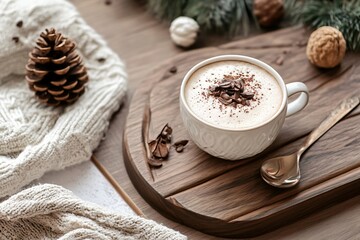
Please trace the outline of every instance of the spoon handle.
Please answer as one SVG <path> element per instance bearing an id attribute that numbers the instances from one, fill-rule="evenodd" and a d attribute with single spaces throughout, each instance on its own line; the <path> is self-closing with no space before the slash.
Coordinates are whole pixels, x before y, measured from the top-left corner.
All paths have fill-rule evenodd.
<path id="1" fill-rule="evenodd" d="M 316 129 L 314 129 L 306 139 L 303 144 L 301 148 L 299 149 L 298 154 L 300 155 L 310 146 L 317 140 L 332 127 L 340 120 L 359 104 L 359 97 L 355 96 L 353 96 L 342 101 L 330 114 Z"/>

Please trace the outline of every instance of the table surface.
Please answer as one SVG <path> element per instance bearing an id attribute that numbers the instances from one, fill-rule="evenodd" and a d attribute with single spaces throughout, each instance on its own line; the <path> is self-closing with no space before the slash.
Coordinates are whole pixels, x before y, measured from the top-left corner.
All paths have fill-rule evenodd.
<path id="1" fill-rule="evenodd" d="M 101 172 L 97 168 L 92 161 L 87 161 L 80 164 L 58 171 L 51 171 L 47 173 L 39 179 L 30 184 L 31 185 L 41 183 L 54 184 L 59 185 L 73 192 L 78 197 L 83 200 L 98 204 L 122 215 L 136 215 L 136 214 L 114 188 Z"/>
<path id="2" fill-rule="evenodd" d="M 85 20 L 106 39 L 111 48 L 126 62 L 129 79 L 129 86 L 128 97 L 121 109 L 114 116 L 111 122 L 110 127 L 105 139 L 96 151 L 95 156 L 121 186 L 144 213 L 147 217 L 179 231 L 186 235 L 191 239 L 216 239 L 164 218 L 147 204 L 136 191 L 129 178 L 124 166 L 122 150 L 122 137 L 130 100 L 137 87 L 153 70 L 160 63 L 184 51 L 174 46 L 169 37 L 168 25 L 155 19 L 139 1 L 129 0 L 113 0 L 108 6 L 105 0 L 90 0 L 84 1 L 72 0 Z M 294 223 L 257 238 L 258 239 L 360 239 L 360 195 L 344 202 L 331 206 L 327 209 L 313 214 Z M 203 37 L 194 48 L 210 46 L 225 43 L 230 40 L 220 36 Z"/>

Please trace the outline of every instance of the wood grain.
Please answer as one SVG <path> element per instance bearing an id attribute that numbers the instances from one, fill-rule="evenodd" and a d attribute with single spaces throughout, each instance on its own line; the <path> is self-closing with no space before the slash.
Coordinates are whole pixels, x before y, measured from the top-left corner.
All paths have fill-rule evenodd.
<path id="1" fill-rule="evenodd" d="M 131 104 L 124 135 L 125 163 L 134 185 L 146 200 L 166 216 L 204 232 L 223 237 L 246 237 L 255 236 L 274 229 L 291 221 L 295 215 L 302 216 L 337 199 L 339 195 L 344 196 L 354 192 L 355 188 L 360 182 L 360 147 L 359 143 L 360 128 L 356 125 L 359 120 L 358 109 L 354 111 L 314 145 L 303 157 L 301 165 L 303 174 L 301 183 L 297 187 L 287 190 L 274 189 L 263 182 L 259 174 L 259 169 L 263 160 L 273 156 L 279 156 L 288 151 L 293 151 L 301 144 L 303 136 L 319 125 L 323 118 L 345 97 L 359 93 L 360 82 L 356 77 L 360 70 L 353 64 L 359 60 L 359 56 L 348 56 L 339 68 L 331 70 L 319 70 L 309 65 L 305 55 L 305 45 L 293 44 L 295 38 L 304 41 L 307 37 L 302 28 L 297 27 L 260 35 L 247 40 L 237 42 L 216 48 L 206 48 L 189 52 L 172 59 L 147 80 L 137 89 Z M 179 116 L 179 91 L 182 78 L 191 66 L 211 56 L 229 54 L 244 54 L 268 62 L 272 57 L 282 55 L 284 62 L 277 69 L 287 82 L 306 80 L 311 95 L 309 106 L 297 115 L 287 119 L 277 141 L 263 154 L 244 161 L 231 162 L 218 159 L 203 152 L 192 142 L 181 155 L 173 152 L 161 168 L 149 168 L 141 134 L 143 123 L 143 113 L 150 101 L 151 116 L 150 135 L 154 138 L 167 122 L 173 127 L 174 141 L 182 139 L 190 139 Z M 175 65 L 177 72 L 170 71 Z M 275 35 L 278 40 L 274 43 Z"/>
<path id="2" fill-rule="evenodd" d="M 126 63 L 129 76 L 129 86 L 128 99 L 117 114 L 115 114 L 106 137 L 95 153 L 99 160 L 133 200 L 141 209 L 147 217 L 179 231 L 186 235 L 191 239 L 218 239 L 207 235 L 178 223 L 165 218 L 144 201 L 132 184 L 125 169 L 122 154 L 122 135 L 131 97 L 135 89 L 153 72 L 160 63 L 184 51 L 174 46 L 169 39 L 168 30 L 168 25 L 157 21 L 154 17 L 147 13 L 144 6 L 133 0 L 115 0 L 110 6 L 105 6 L 105 0 L 89 0 L 85 1 L 71 0 L 77 7 L 81 14 L 90 25 L 94 28 L 106 39 L 110 46 Z M 336 204 L 321 211 L 312 214 L 296 222 L 269 233 L 255 239 L 360 239 L 360 224 L 359 220 L 360 210 L 360 195 L 340 204 Z M 211 37 L 206 36 L 195 48 L 224 43 L 229 40 L 220 36 Z M 291 73 L 283 73 L 284 78 L 291 77 Z M 299 40 L 294 38 L 294 42 L 287 42 L 287 47 Z M 255 43 L 248 41 L 253 45 L 262 46 L 261 42 Z M 278 56 L 269 57 L 270 62 L 274 61 Z M 326 74 L 333 75 L 332 72 L 327 72 L 324 77 L 324 82 L 327 78 Z M 225 46 L 230 50 L 232 42 Z M 266 50 L 266 45 L 264 50 L 258 48 L 259 52 Z M 304 82 L 308 79 L 305 75 Z M 276 37 L 273 41 L 279 41 Z M 313 71 L 315 75 L 320 73 Z"/>

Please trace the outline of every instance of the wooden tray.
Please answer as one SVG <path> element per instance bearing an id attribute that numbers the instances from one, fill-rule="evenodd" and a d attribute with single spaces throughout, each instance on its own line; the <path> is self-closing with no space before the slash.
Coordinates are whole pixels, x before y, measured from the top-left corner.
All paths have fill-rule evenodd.
<path id="1" fill-rule="evenodd" d="M 225 237 L 248 237 L 258 235 L 284 225 L 316 210 L 359 193 L 360 185 L 360 107 L 355 110 L 326 134 L 306 152 L 301 163 L 302 179 L 299 185 L 294 188 L 285 190 L 273 188 L 262 181 L 259 174 L 259 167 L 264 159 L 294 151 L 310 131 L 315 128 L 342 99 L 359 93 L 360 85 L 360 66 L 356 63 L 360 61 L 360 56 L 348 53 L 341 66 L 330 70 L 320 70 L 309 64 L 305 54 L 306 39 L 308 35 L 303 28 L 290 28 L 261 35 L 245 40 L 234 42 L 217 47 L 190 51 L 176 57 L 160 67 L 139 86 L 132 100 L 124 134 L 124 151 L 126 168 L 134 185 L 145 200 L 161 213 L 171 219 L 209 234 Z M 308 106 L 297 115 L 287 118 L 284 126 L 278 138 L 266 152 L 253 158 L 234 162 L 218 159 L 203 152 L 191 141 L 182 154 L 171 150 L 168 160 L 164 162 L 162 167 L 157 169 L 149 167 L 142 137 L 143 117 L 149 106 L 151 113 L 150 138 L 154 139 L 167 122 L 173 129 L 173 142 L 189 138 L 179 115 L 178 93 L 182 78 L 192 66 L 203 60 L 221 54 L 241 54 L 257 58 L 270 64 L 280 73 L 286 82 L 304 81 L 310 89 L 310 101 Z"/>

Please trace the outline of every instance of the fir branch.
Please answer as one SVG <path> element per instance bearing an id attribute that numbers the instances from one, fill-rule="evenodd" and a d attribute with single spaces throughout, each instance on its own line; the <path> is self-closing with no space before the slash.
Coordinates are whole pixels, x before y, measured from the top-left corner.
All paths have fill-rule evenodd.
<path id="1" fill-rule="evenodd" d="M 212 30 L 212 31 L 221 32 L 225 31 L 231 23 L 232 19 L 232 15 L 233 1 L 219 0 L 221 1 L 215 0 L 202 1 L 196 0 L 189 0 L 184 12 L 186 16 L 190 17 L 197 21 L 202 28 L 207 31 Z"/>
<path id="2" fill-rule="evenodd" d="M 172 21 L 175 18 L 183 15 L 183 11 L 188 1 L 186 0 L 148 0 L 148 7 L 155 15 L 161 19 L 164 19 Z"/>
<path id="3" fill-rule="evenodd" d="M 222 33 L 227 32 L 231 37 L 241 32 L 247 35 L 250 29 L 251 23 L 254 19 L 252 12 L 252 0 L 148 0 L 148 8 L 160 18 L 165 19 L 170 21 L 179 16 L 187 16 L 196 20 L 199 24 L 202 30 Z"/>
<path id="4" fill-rule="evenodd" d="M 242 1 L 233 1 L 234 5 L 235 5 L 233 9 L 233 20 L 231 24 L 230 23 L 229 31 L 231 36 L 235 36 L 236 35 L 242 30 L 244 35 L 248 35 L 250 31 L 251 22 L 253 22 L 258 23 L 257 22 L 252 12 L 253 1 L 251 0 L 246 0 Z M 258 27 L 257 23 L 256 25 L 256 27 Z"/>
<path id="5" fill-rule="evenodd" d="M 292 0 L 288 0 L 285 5 L 286 11 L 295 22 L 301 22 L 308 26 L 315 29 L 324 26 L 331 26 L 336 28 L 342 32 L 347 43 L 347 48 L 353 51 L 360 51 L 360 0 L 306 0 L 300 1 Z"/>

